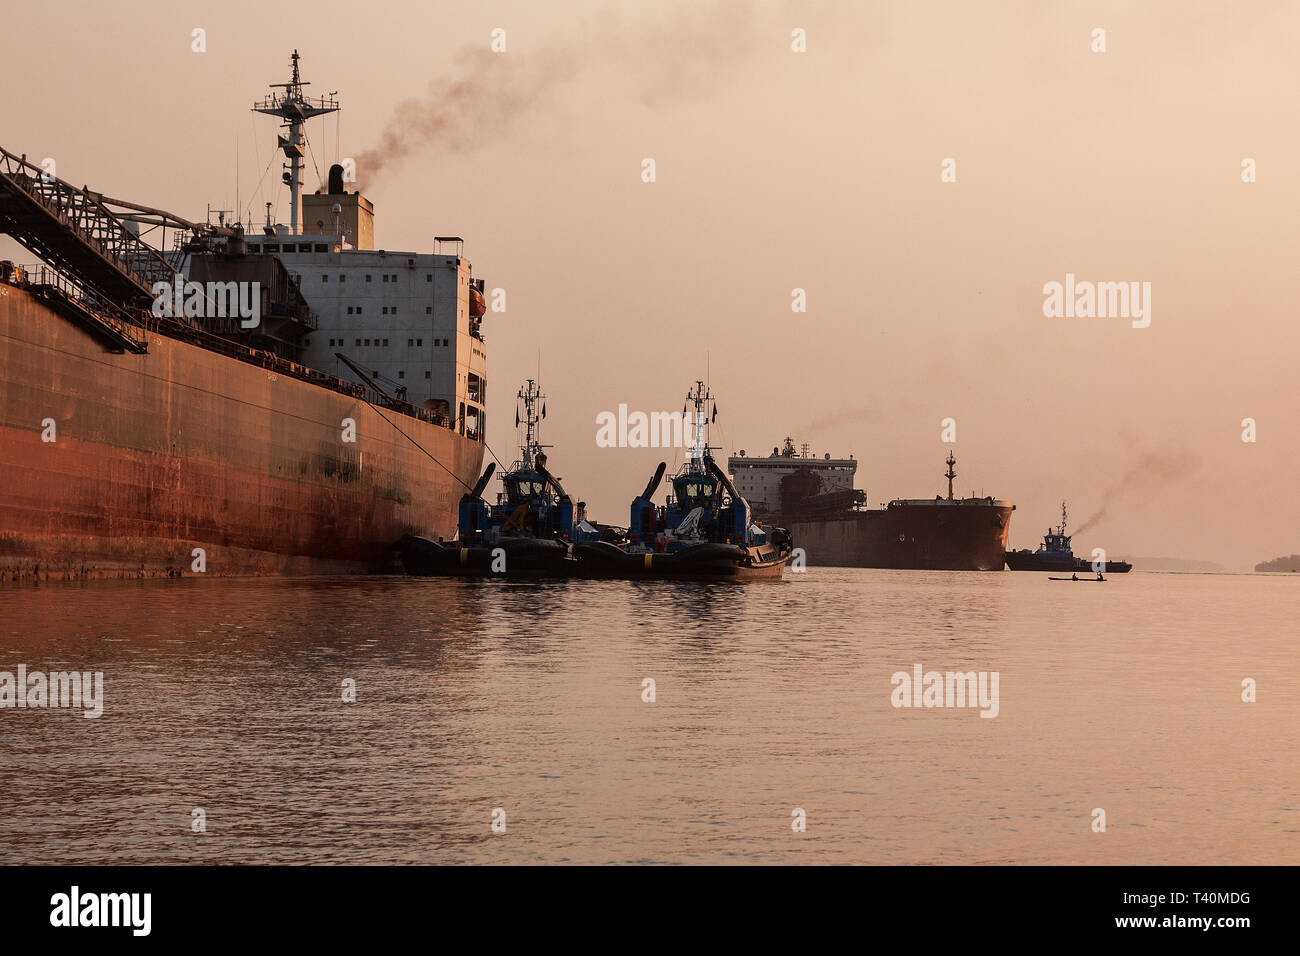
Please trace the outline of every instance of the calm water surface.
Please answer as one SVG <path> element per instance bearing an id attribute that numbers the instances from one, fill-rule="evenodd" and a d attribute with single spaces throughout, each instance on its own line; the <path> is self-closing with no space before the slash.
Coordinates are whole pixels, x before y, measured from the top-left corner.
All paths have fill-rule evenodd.
<path id="1" fill-rule="evenodd" d="M 0 709 L 0 863 L 838 862 L 845 863 L 1300 863 L 1300 673 L 1295 665 L 1300 577 L 1129 573 L 1101 586 L 1050 582 L 1041 575 L 815 569 L 753 586 L 607 582 L 507 583 L 390 577 L 93 583 L 0 591 L 0 670 L 103 670 L 105 714 L 91 721 L 72 711 Z M 928 670 L 999 671 L 1000 714 L 989 720 L 972 709 L 895 709 L 890 676 L 918 664 Z M 190 832 L 193 808 L 206 810 L 207 833 Z M 1258 682 L 1258 702 L 1241 701 L 1243 678 Z M 806 810 L 807 832 L 791 832 L 793 808 Z M 1093 808 L 1106 810 L 1107 832 L 1092 832 Z M 506 833 L 491 832 L 493 809 L 505 809 Z M 357 703 L 341 701 L 344 679 L 356 680 Z M 656 702 L 642 702 L 642 679 L 655 680 Z"/>

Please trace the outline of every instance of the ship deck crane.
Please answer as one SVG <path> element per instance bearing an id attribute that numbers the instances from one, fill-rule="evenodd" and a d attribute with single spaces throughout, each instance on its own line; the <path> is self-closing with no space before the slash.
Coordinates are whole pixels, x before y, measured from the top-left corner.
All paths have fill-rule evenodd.
<path id="1" fill-rule="evenodd" d="M 345 364 L 369 387 L 388 402 L 396 405 L 409 406 L 406 396 L 406 386 L 395 383 L 381 375 L 368 373 L 341 352 L 334 352 L 335 357 Z M 396 386 L 396 395 L 390 395 L 375 379 L 380 378 Z"/>

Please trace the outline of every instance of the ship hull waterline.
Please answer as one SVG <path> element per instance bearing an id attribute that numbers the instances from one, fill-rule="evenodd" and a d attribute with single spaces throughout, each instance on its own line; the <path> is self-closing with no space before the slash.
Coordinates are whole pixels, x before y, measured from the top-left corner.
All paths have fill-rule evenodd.
<path id="1" fill-rule="evenodd" d="M 743 546 L 727 544 L 709 543 L 691 546 L 671 552 L 630 551 L 607 542 L 588 542 L 575 545 L 573 549 L 583 576 L 597 578 L 617 578 L 635 580 L 708 580 L 745 582 L 756 581 L 779 581 L 792 556 L 792 548 L 788 545 Z"/>
<path id="2" fill-rule="evenodd" d="M 1007 567 L 1013 571 L 1044 572 L 1076 572 L 1097 573 L 1091 560 L 1071 555 L 1055 555 L 1023 551 L 1008 551 L 1004 557 Z M 1106 573 L 1126 573 L 1132 570 L 1131 563 L 1123 561 L 1106 561 L 1103 565 L 1097 565 Z"/>
<path id="3" fill-rule="evenodd" d="M 0 575 L 6 579 L 120 576 L 237 575 L 379 570 L 390 566 L 392 546 L 406 533 L 434 537 L 454 534 L 456 501 L 482 470 L 483 446 L 445 427 L 369 406 L 364 400 L 151 332 L 147 354 L 115 354 L 17 286 L 0 286 Z"/>
<path id="4" fill-rule="evenodd" d="M 808 565 L 906 570 L 979 571 L 1001 571 L 1004 567 L 1007 537 L 1014 505 L 999 501 L 988 503 L 981 499 L 948 503 L 944 501 L 911 503 L 881 509 L 857 511 L 825 518 L 802 518 L 785 515 L 781 520 L 805 554 Z"/>

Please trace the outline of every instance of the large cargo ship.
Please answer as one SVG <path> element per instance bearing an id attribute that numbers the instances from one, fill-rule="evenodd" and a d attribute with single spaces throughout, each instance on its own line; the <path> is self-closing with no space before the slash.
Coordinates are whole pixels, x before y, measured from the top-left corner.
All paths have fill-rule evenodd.
<path id="1" fill-rule="evenodd" d="M 806 444 L 799 454 L 788 437 L 784 449 L 774 449 L 769 457 L 747 457 L 744 451 L 729 458 L 729 468 L 740 493 L 750 500 L 756 514 L 788 529 L 810 565 L 929 570 L 1002 570 L 1013 503 L 990 497 L 954 497 L 955 459 L 950 455 L 947 462 L 948 496 L 929 499 L 894 499 L 878 510 L 866 507 L 866 492 L 854 488 L 857 460 L 810 457 Z"/>
<path id="2" fill-rule="evenodd" d="M 6 578 L 66 576 L 291 573 L 382 568 L 391 562 L 391 547 L 404 535 L 451 536 L 457 501 L 483 469 L 486 383 L 483 281 L 474 279 L 459 238 L 441 239 L 433 255 L 375 250 L 372 204 L 357 191 L 347 192 L 339 165 L 315 194 L 301 195 L 305 121 L 338 108 L 335 100 L 306 98 L 294 52 L 291 78 L 253 108 L 283 120 L 277 147 L 286 161 L 291 223 L 268 222 L 254 235 L 237 223 L 201 223 L 73 186 L 21 157 L 0 149 L 0 229 L 42 260 L 35 268 L 0 263 L 0 574 Z M 176 308 L 160 291 L 174 285 Z M 144 239 L 161 229 L 161 247 Z"/>

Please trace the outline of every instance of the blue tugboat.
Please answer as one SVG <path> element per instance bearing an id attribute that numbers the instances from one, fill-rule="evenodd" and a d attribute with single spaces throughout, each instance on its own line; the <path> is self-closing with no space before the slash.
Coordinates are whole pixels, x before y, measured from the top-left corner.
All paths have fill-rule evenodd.
<path id="1" fill-rule="evenodd" d="M 1071 546 L 1071 536 L 1066 534 L 1067 510 L 1063 501 L 1060 527 L 1055 529 L 1049 528 L 1040 547 L 1032 552 L 1027 549 L 1006 552 L 1005 561 L 1010 570 L 1061 572 L 1095 572 L 1090 561 L 1074 555 Z M 1111 573 L 1126 573 L 1133 567 L 1129 562 L 1106 560 L 1104 571 Z"/>
<path id="2" fill-rule="evenodd" d="M 539 421 L 545 417 L 544 396 L 533 379 L 517 393 L 523 404 L 522 416 L 517 409 L 516 425 L 526 429 L 520 458 L 502 478 L 504 489 L 493 506 L 482 497 L 496 466 L 490 463 L 474 487 L 460 498 L 457 539 L 448 543 L 406 534 L 396 546 L 407 572 L 414 575 L 513 576 L 563 576 L 574 572 L 576 566 L 569 549 L 574 538 L 596 537 L 595 529 L 588 535 L 580 510 L 547 467 L 547 457 L 538 441 Z"/>
<path id="3" fill-rule="evenodd" d="M 712 457 L 707 428 L 716 417 L 716 405 L 702 382 L 698 382 L 686 400 L 693 405 L 693 417 L 686 418 L 695 435 L 684 465 L 672 481 L 672 492 L 665 505 L 656 507 L 652 499 L 664 476 L 667 463 L 661 462 L 643 492 L 632 502 L 627 542 L 621 546 L 607 541 L 575 542 L 573 552 L 585 574 L 603 577 L 665 578 L 779 579 L 794 550 L 790 534 L 782 528 L 763 529 L 754 523 L 750 507 Z"/>

